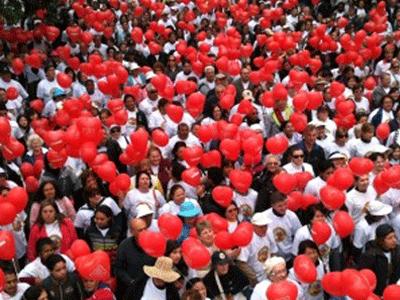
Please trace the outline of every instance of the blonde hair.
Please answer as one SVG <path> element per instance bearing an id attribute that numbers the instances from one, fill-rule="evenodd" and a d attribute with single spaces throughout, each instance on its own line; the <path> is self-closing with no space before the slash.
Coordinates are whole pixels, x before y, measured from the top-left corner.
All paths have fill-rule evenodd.
<path id="1" fill-rule="evenodd" d="M 27 141 L 27 145 L 29 149 L 32 149 L 32 143 L 35 141 L 39 141 L 40 145 L 42 146 L 44 143 L 43 139 L 38 135 L 37 134 L 33 134 L 29 136 Z"/>

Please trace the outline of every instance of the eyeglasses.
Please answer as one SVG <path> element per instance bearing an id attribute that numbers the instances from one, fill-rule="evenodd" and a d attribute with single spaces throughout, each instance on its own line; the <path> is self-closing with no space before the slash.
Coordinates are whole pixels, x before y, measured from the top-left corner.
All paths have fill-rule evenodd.
<path id="1" fill-rule="evenodd" d="M 296 159 L 299 158 L 304 158 L 304 155 L 293 155 L 292 157 Z"/>
<path id="2" fill-rule="evenodd" d="M 279 165 L 279 163 L 277 162 L 268 162 L 267 165 Z"/>

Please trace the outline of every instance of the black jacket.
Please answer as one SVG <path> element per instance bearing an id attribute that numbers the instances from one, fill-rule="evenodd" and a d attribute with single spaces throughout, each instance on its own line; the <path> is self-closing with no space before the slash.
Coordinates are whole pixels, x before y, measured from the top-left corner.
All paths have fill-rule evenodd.
<path id="1" fill-rule="evenodd" d="M 43 282 L 43 287 L 47 290 L 49 300 L 61 300 L 59 299 L 68 300 L 77 300 L 84 299 L 84 295 L 83 288 L 81 282 L 74 273 L 67 273 L 67 279 L 64 283 L 60 284 L 58 281 L 54 280 L 52 276 L 47 277 Z"/>
<path id="2" fill-rule="evenodd" d="M 119 246 L 117 251 L 117 255 L 115 265 L 115 274 L 117 278 L 117 282 L 119 290 L 123 293 L 126 289 L 137 281 L 142 279 L 145 275 L 143 268 L 144 265 L 154 265 L 156 259 L 146 254 L 133 237 L 131 237 L 124 240 Z"/>
<path id="3" fill-rule="evenodd" d="M 128 300 L 139 300 L 142 298 L 147 281 L 151 280 L 153 280 L 146 275 L 132 285 L 130 286 L 125 295 L 123 299 Z M 177 289 L 173 283 L 169 283 L 171 284 L 166 284 L 166 299 L 156 299 L 159 300 L 178 300 L 180 299 L 179 294 Z"/>
<path id="4" fill-rule="evenodd" d="M 389 262 L 382 249 L 374 242 L 370 242 L 367 246 L 367 250 L 361 257 L 359 261 L 358 268 L 361 269 L 368 268 L 374 272 L 377 278 L 377 284 L 374 293 L 380 296 L 387 285 L 396 283 L 400 278 L 400 246 L 397 245 L 395 249 L 391 253 L 391 266 L 389 266 Z"/>
<path id="5" fill-rule="evenodd" d="M 245 288 L 250 284 L 247 278 L 242 272 L 241 270 L 234 265 L 230 265 L 228 273 L 219 277 L 219 279 L 225 295 L 235 295 L 241 292 Z M 207 288 L 207 296 L 213 299 L 221 295 L 221 293 L 216 282 L 214 270 L 211 270 L 205 277 L 203 280 L 205 285 Z"/>

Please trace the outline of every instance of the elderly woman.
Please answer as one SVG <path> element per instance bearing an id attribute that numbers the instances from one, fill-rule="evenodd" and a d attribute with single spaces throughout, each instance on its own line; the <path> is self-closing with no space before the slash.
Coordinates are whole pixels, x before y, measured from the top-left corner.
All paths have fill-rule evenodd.
<path id="1" fill-rule="evenodd" d="M 27 146 L 29 150 L 27 152 L 23 158 L 23 161 L 26 162 L 33 164 L 38 160 L 42 160 L 44 159 L 44 155 L 47 151 L 47 149 L 43 146 L 44 142 L 40 137 L 40 136 L 36 134 L 32 134 L 28 139 L 27 142 Z"/>
<path id="2" fill-rule="evenodd" d="M 295 284 L 298 290 L 298 294 L 297 299 L 302 299 L 303 290 L 298 283 L 288 278 L 288 274 L 284 258 L 277 256 L 273 256 L 266 261 L 264 266 L 267 277 L 268 278 L 258 283 L 255 287 L 251 296 L 250 300 L 266 300 L 266 292 L 268 288 L 272 283 L 276 283 L 285 280 L 287 280 Z"/>

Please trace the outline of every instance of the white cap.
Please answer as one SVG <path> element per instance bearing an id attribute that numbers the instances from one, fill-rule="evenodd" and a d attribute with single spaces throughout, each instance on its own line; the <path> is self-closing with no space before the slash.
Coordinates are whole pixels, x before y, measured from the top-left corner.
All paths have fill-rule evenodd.
<path id="1" fill-rule="evenodd" d="M 373 216 L 385 216 L 391 213 L 393 209 L 392 206 L 385 204 L 379 201 L 374 200 L 369 202 L 368 201 L 367 209 L 369 213 Z"/>
<path id="2" fill-rule="evenodd" d="M 263 130 L 260 124 L 258 123 L 254 123 L 256 124 L 252 124 L 250 127 L 250 129 L 256 131 L 260 131 L 262 132 Z"/>
<path id="3" fill-rule="evenodd" d="M 141 67 L 135 62 L 131 62 L 129 68 L 131 70 L 139 69 Z"/>
<path id="4" fill-rule="evenodd" d="M 273 268 L 276 266 L 281 264 L 285 264 L 286 265 L 285 259 L 279 256 L 271 256 L 273 257 L 268 258 L 264 264 L 264 269 L 267 275 L 269 275 L 273 272 Z"/>
<path id="5" fill-rule="evenodd" d="M 264 226 L 268 225 L 272 223 L 272 220 L 268 218 L 265 214 L 266 213 L 255 213 L 251 219 L 251 223 L 254 225 L 259 226 Z"/>
<path id="6" fill-rule="evenodd" d="M 314 120 L 308 123 L 310 125 L 314 125 L 316 127 L 320 127 L 325 126 L 325 123 L 317 119 L 315 120 Z"/>
<path id="7" fill-rule="evenodd" d="M 136 217 L 139 218 L 149 215 L 154 213 L 154 212 L 147 203 L 140 203 L 136 208 L 136 213 L 137 211 Z"/>
<path id="8" fill-rule="evenodd" d="M 348 159 L 348 158 L 345 154 L 338 151 L 336 151 L 329 155 L 329 160 L 340 159 Z"/>
<path id="9" fill-rule="evenodd" d="M 6 171 L 2 168 L 0 166 L 0 174 L 6 174 Z"/>

